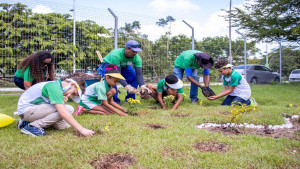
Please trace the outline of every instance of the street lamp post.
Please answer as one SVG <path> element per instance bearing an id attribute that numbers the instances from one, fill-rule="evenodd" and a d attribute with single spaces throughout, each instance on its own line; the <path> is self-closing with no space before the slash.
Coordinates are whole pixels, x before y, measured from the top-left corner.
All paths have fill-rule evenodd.
<path id="1" fill-rule="evenodd" d="M 237 29 L 236 32 L 241 35 L 244 39 L 244 75 L 246 80 L 246 74 L 247 76 L 246 71 L 246 54 L 247 56 L 246 51 L 246 36 L 238 31 Z"/>
<path id="2" fill-rule="evenodd" d="M 282 80 L 282 50 L 281 52 L 282 44 L 281 46 L 282 40 L 279 40 L 272 38 L 274 40 L 279 44 L 279 65 L 280 77 L 280 81 L 279 81 L 281 84 Z"/>
<path id="3" fill-rule="evenodd" d="M 192 30 L 192 50 L 194 50 L 194 28 L 184 20 L 183 21 L 184 23 L 189 26 Z"/>

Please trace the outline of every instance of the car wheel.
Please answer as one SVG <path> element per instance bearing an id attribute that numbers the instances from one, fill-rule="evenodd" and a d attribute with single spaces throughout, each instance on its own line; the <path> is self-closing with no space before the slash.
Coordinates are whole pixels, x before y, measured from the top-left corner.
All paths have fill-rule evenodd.
<path id="1" fill-rule="evenodd" d="M 258 82 L 258 81 L 256 77 L 253 77 L 250 81 L 250 83 L 255 84 L 259 83 Z"/>
<path id="2" fill-rule="evenodd" d="M 279 77 L 276 77 L 274 81 L 279 83 L 280 82 Z"/>

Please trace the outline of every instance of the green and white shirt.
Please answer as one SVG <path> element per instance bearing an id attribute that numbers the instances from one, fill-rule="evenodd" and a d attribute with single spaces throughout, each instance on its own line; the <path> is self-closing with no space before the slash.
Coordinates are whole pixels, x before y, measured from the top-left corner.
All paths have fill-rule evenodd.
<path id="1" fill-rule="evenodd" d="M 64 104 L 63 92 L 62 85 L 60 80 L 56 80 L 58 81 L 41 82 L 34 85 L 24 92 L 21 96 L 18 102 L 18 115 L 21 115 L 25 113 L 30 107 L 34 105 L 45 104 Z"/>
<path id="2" fill-rule="evenodd" d="M 196 50 L 188 50 L 183 52 L 176 58 L 176 59 L 174 63 L 174 66 L 178 68 L 184 69 L 189 68 L 194 69 L 198 69 L 201 67 L 197 64 L 196 59 L 197 58 L 193 55 L 196 53 L 203 53 L 203 52 Z"/>
<path id="3" fill-rule="evenodd" d="M 82 95 L 82 100 L 86 99 L 93 103 L 97 105 L 101 105 L 102 104 L 102 100 L 107 100 L 107 96 L 106 94 L 111 88 L 111 86 L 110 88 L 105 80 L 103 80 L 103 81 L 95 83 L 87 87 L 83 96 Z M 81 100 L 79 105 L 84 106 Z"/>
<path id="4" fill-rule="evenodd" d="M 248 100 L 251 96 L 251 89 L 249 85 L 245 79 L 241 74 L 237 72 L 233 69 L 232 69 L 230 76 L 223 76 L 223 85 L 226 86 L 235 86 L 235 88 L 233 92 L 228 95 L 232 96 L 236 96 L 240 97 L 245 100 Z"/>
<path id="5" fill-rule="evenodd" d="M 18 69 L 15 74 L 14 76 L 16 76 L 16 77 L 24 79 L 24 81 L 29 81 L 31 82 L 35 80 L 32 76 L 30 71 L 30 67 L 29 65 L 23 73 L 23 69 Z M 47 74 L 45 70 L 43 70 L 43 74 L 46 78 L 46 74 Z"/>
<path id="6" fill-rule="evenodd" d="M 104 63 L 115 64 L 118 66 L 121 66 L 123 68 L 134 65 L 134 67 L 142 67 L 142 62 L 141 57 L 137 54 L 132 58 L 126 58 L 124 54 L 125 53 L 125 49 L 123 48 L 119 48 L 121 49 L 115 49 L 110 52 L 106 57 L 104 57 L 103 61 Z"/>
<path id="7" fill-rule="evenodd" d="M 157 92 L 163 92 L 164 90 L 168 90 L 168 88 L 171 88 L 166 84 L 165 79 L 162 79 L 162 80 L 158 82 L 157 88 Z M 177 94 L 182 94 L 183 93 L 183 89 L 181 88 L 179 89 L 177 89 Z"/>

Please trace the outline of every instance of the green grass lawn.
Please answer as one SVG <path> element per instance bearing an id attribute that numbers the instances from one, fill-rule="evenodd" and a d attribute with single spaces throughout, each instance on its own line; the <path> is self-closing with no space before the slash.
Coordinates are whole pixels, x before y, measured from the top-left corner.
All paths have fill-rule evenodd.
<path id="1" fill-rule="evenodd" d="M 102 115 L 83 114 L 75 117 L 77 121 L 85 127 L 92 130 L 104 129 L 106 124 L 110 122 L 109 131 L 87 138 L 75 136 L 73 128 L 61 131 L 50 129 L 46 131 L 49 136 L 41 137 L 33 137 L 23 134 L 16 128 L 17 120 L 12 124 L 0 129 L 0 168 L 94 168 L 89 163 L 100 156 L 117 153 L 130 154 L 137 160 L 130 168 L 300 168 L 300 141 L 281 138 L 264 137 L 255 135 L 225 135 L 196 128 L 197 124 L 208 122 L 219 123 L 227 123 L 231 121 L 221 112 L 230 111 L 230 107 L 220 106 L 222 99 L 212 102 L 205 99 L 199 91 L 200 100 L 203 99 L 203 105 L 192 105 L 188 97 L 189 93 L 189 88 L 185 86 L 184 91 L 187 96 L 178 110 L 150 110 L 148 106 L 160 106 L 153 100 L 141 100 L 140 110 L 149 110 L 153 113 L 136 116 L 121 117 L 117 115 L 101 116 Z M 259 104 L 259 111 L 247 114 L 241 122 L 268 125 L 284 124 L 284 120 L 281 112 L 293 115 L 300 114 L 300 109 L 287 107 L 288 104 L 300 105 L 300 84 L 284 84 L 282 85 L 261 85 L 251 86 L 253 96 Z M 202 141 L 214 141 L 229 145 L 228 152 L 201 152 L 195 149 L 194 144 Z M 20 95 L 1 95 L 0 112 L 19 119 L 12 113 L 17 110 L 16 104 Z M 158 124 L 166 127 L 155 130 L 149 127 L 149 124 Z M 217 94 L 223 90 L 223 86 L 211 86 Z M 182 117 L 173 116 L 178 113 L 190 115 Z M 120 98 L 124 99 L 125 92 L 122 92 Z M 71 102 L 75 109 L 77 104 Z M 126 102 L 123 107 L 128 106 Z"/>

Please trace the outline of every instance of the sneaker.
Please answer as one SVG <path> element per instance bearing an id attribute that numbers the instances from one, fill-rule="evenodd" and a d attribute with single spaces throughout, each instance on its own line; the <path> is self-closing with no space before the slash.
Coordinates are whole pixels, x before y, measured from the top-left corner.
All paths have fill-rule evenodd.
<path id="1" fill-rule="evenodd" d="M 248 100 L 250 100 L 250 106 L 258 106 L 258 105 L 254 98 L 252 97 Z"/>
<path id="2" fill-rule="evenodd" d="M 45 133 L 44 129 L 35 127 L 30 125 L 31 124 L 27 124 L 22 130 L 21 128 L 21 132 L 25 134 L 27 134 L 35 137 L 36 136 L 44 136 L 46 135 L 46 131 Z"/>
<path id="3" fill-rule="evenodd" d="M 20 129 L 24 128 L 29 122 L 25 121 L 24 121 L 21 119 L 20 119 L 17 125 L 17 128 Z"/>
<path id="4" fill-rule="evenodd" d="M 194 104 L 199 104 L 198 101 L 199 100 L 192 100 L 191 103 Z"/>

